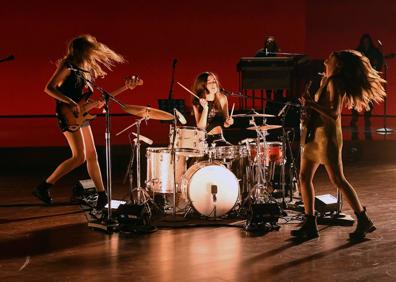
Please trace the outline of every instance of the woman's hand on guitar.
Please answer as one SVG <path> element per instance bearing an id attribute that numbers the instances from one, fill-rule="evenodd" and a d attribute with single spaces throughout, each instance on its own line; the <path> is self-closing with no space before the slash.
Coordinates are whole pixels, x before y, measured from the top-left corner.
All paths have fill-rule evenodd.
<path id="1" fill-rule="evenodd" d="M 125 85 L 127 88 L 132 90 L 133 89 L 137 86 L 143 85 L 143 81 L 139 76 L 133 75 L 132 76 L 126 77 L 125 81 Z"/>
<path id="2" fill-rule="evenodd" d="M 72 111 L 75 115 L 79 115 L 81 111 L 80 106 L 79 104 L 74 101 L 71 101 L 70 104 L 72 107 Z"/>

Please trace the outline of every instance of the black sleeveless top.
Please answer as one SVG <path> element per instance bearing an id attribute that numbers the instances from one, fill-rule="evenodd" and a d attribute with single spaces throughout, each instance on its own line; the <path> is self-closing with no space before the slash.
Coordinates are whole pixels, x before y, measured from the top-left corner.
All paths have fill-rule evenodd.
<path id="1" fill-rule="evenodd" d="M 66 78 L 62 84 L 62 85 L 58 87 L 58 90 L 63 94 L 68 97 L 72 99 L 73 101 L 78 102 L 81 100 L 84 95 L 88 95 L 88 96 L 92 94 L 92 92 L 90 88 L 88 88 L 88 91 L 84 92 L 86 84 L 84 80 L 74 71 L 71 71 L 70 75 L 66 77 Z M 70 66 L 74 67 L 71 63 L 67 62 L 65 62 L 65 67 Z"/>
<path id="2" fill-rule="evenodd" d="M 207 124 L 206 131 L 209 132 L 214 128 L 218 126 L 223 126 L 225 121 L 225 119 L 220 111 L 217 110 L 214 103 L 216 103 L 213 101 L 208 101 L 208 109 Z"/>

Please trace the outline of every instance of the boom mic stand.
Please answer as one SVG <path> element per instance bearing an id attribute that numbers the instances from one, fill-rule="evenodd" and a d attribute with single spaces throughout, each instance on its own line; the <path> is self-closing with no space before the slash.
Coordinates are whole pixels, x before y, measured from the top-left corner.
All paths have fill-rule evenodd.
<path id="1" fill-rule="evenodd" d="M 122 107 L 125 106 L 107 91 L 93 82 L 93 81 L 84 77 L 81 70 L 73 67 L 69 67 L 70 70 L 74 72 L 89 85 L 98 90 L 101 94 L 105 102 L 105 107 L 104 105 L 106 125 L 105 134 L 106 161 L 106 184 L 108 200 L 107 218 L 102 218 L 100 222 L 87 223 L 89 227 L 96 228 L 103 230 L 110 234 L 118 227 L 118 223 L 112 218 L 111 202 L 112 196 L 112 180 L 111 157 L 111 119 L 109 103 L 111 99 Z"/>
<path id="2" fill-rule="evenodd" d="M 393 131 L 393 129 L 389 128 L 387 128 L 386 123 L 387 113 L 386 115 L 387 107 L 387 98 L 385 95 L 384 99 L 383 104 L 384 102 L 383 121 L 384 127 L 382 128 L 377 129 L 376 131 L 378 134 L 385 135 L 391 134 Z M 387 79 L 387 75 L 388 65 L 386 61 L 387 58 L 384 56 L 382 52 L 381 53 L 383 58 L 384 66 L 384 78 L 385 82 Z M 385 83 L 384 88 L 386 93 L 387 88 L 387 84 Z M 382 44 L 381 42 L 381 46 L 382 48 Z"/>

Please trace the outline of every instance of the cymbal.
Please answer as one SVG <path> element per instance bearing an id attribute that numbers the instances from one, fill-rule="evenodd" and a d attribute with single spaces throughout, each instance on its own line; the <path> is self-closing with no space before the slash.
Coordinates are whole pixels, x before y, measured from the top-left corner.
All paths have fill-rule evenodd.
<path id="1" fill-rule="evenodd" d="M 254 127 L 256 126 L 254 126 L 246 128 L 249 130 L 254 130 L 258 129 L 260 131 L 266 131 L 274 129 L 280 128 L 283 126 L 279 125 L 263 125 L 261 126 Z"/>
<path id="2" fill-rule="evenodd" d="M 261 114 L 257 113 L 255 114 L 235 114 L 232 116 L 233 118 L 236 117 L 275 117 L 275 115 L 267 114 Z"/>
<path id="3" fill-rule="evenodd" d="M 122 107 L 124 111 L 130 114 L 140 117 L 149 119 L 160 120 L 173 120 L 175 116 L 171 114 L 165 111 L 164 111 L 146 106 L 134 105 L 126 105 Z"/>

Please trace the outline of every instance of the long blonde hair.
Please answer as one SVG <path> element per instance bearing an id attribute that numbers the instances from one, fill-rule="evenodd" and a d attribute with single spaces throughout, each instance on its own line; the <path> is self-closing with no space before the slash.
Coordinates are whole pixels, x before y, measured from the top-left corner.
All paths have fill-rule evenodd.
<path id="1" fill-rule="evenodd" d="M 383 85 L 386 81 L 382 79 L 379 72 L 372 67 L 368 58 L 358 51 L 352 50 L 345 50 L 332 53 L 336 59 L 336 67 L 333 76 L 336 80 L 340 82 L 339 86 L 345 90 L 345 103 L 348 108 L 353 108 L 359 111 L 365 109 L 369 111 L 370 103 L 378 103 L 383 101 L 386 95 Z"/>
<path id="2" fill-rule="evenodd" d="M 97 41 L 95 37 L 86 33 L 85 35 L 81 35 L 73 39 L 69 42 L 66 55 L 63 59 L 63 61 L 71 63 L 90 72 L 84 75 L 90 76 L 90 78 L 104 77 L 107 73 L 102 69 L 101 65 L 102 65 L 111 71 L 116 63 L 125 63 L 126 61 L 123 56 L 117 53 L 104 44 Z"/>

